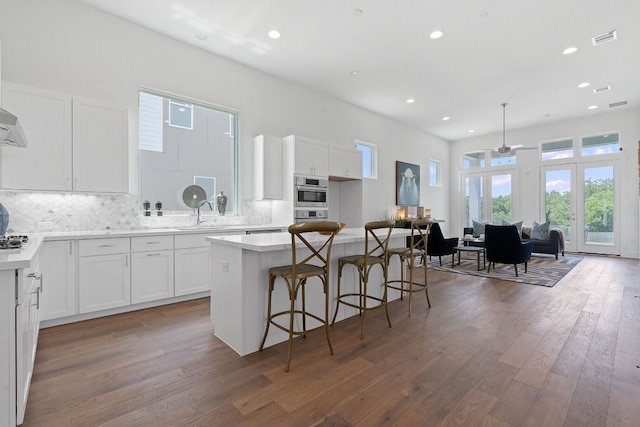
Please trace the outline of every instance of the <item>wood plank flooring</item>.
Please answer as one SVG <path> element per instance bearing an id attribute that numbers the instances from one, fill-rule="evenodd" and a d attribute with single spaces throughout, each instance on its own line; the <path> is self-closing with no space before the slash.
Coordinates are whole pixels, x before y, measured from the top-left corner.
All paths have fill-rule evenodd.
<path id="1" fill-rule="evenodd" d="M 407 300 L 389 304 L 393 327 L 389 329 L 381 309 L 368 315 L 365 340 L 359 341 L 359 318 L 351 318 L 337 324 L 331 329 L 335 355 L 330 357 L 323 333 L 316 333 L 295 341 L 290 373 L 284 373 L 286 347 L 284 343 L 241 358 L 212 334 L 208 298 L 42 330 L 24 426 L 382 426 L 640 426 L 640 269 L 638 260 L 588 256 L 552 289 L 429 270 L 430 310 L 422 294 L 414 294 L 414 316 L 407 317 Z"/>

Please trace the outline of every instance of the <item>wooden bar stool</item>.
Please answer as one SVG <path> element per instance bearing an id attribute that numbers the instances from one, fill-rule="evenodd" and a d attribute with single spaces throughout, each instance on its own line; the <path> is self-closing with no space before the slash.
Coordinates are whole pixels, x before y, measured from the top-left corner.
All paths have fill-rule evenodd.
<path id="1" fill-rule="evenodd" d="M 303 335 L 324 328 L 331 355 L 334 354 L 331 342 L 329 328 L 329 295 L 328 291 L 330 254 L 333 240 L 340 227 L 337 222 L 309 222 L 289 225 L 288 230 L 291 235 L 292 257 L 291 265 L 269 268 L 269 287 L 267 321 L 263 338 L 259 350 L 263 349 L 268 333 L 271 324 L 289 334 L 288 341 L 288 348 L 285 372 L 289 371 L 292 352 L 293 335 Z M 324 318 L 306 311 L 305 287 L 308 279 L 317 276 L 322 284 L 325 297 L 324 310 Z M 288 289 L 290 304 L 290 309 L 272 314 L 272 295 L 277 278 L 282 278 Z M 293 325 L 297 314 L 302 318 L 302 329 L 297 331 Z M 307 318 L 311 318 L 321 324 L 307 330 Z M 276 322 L 277 318 L 285 315 L 288 319 L 288 325 L 284 326 Z M 296 300 L 301 289 L 301 309 L 296 309 Z M 321 237 L 318 232 L 326 235 Z"/>
<path id="2" fill-rule="evenodd" d="M 390 236 L 394 226 L 392 221 L 378 221 L 365 224 L 365 254 L 342 257 L 338 259 L 337 304 L 332 323 L 334 325 L 341 304 L 358 309 L 361 317 L 361 339 L 363 339 L 367 311 L 381 307 L 384 307 L 389 327 L 391 326 L 387 303 L 387 279 L 388 275 L 387 252 Z M 359 277 L 359 292 L 341 293 L 341 279 L 343 269 L 347 264 L 356 267 Z M 379 297 L 367 294 L 370 271 L 377 265 L 381 267 L 384 279 L 383 296 Z M 367 304 L 370 299 L 378 303 L 372 307 Z"/>
<path id="3" fill-rule="evenodd" d="M 411 235 L 408 239 L 408 247 L 400 248 L 393 248 L 388 250 L 389 261 L 392 256 L 397 255 L 400 259 L 400 279 L 388 280 L 388 288 L 400 290 L 401 300 L 407 292 L 409 296 L 409 304 L 408 313 L 410 317 L 412 313 L 412 293 L 424 290 L 429 307 L 431 307 L 428 291 L 427 272 L 427 261 L 426 263 L 428 237 L 432 223 L 430 219 L 418 219 L 411 222 Z M 424 275 L 424 283 L 414 282 L 413 277 L 413 273 L 416 268 L 422 268 Z M 409 278 L 405 281 L 405 262 L 409 272 Z M 416 265 L 417 258 L 421 258 L 421 265 Z"/>

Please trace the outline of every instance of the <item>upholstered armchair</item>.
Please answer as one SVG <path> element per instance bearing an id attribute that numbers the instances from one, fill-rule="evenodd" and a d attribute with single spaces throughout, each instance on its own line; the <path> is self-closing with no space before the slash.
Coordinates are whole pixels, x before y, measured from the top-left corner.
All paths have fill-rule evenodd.
<path id="1" fill-rule="evenodd" d="M 515 225 L 500 225 L 502 226 L 486 224 L 485 229 L 485 246 L 487 266 L 487 272 L 489 272 L 492 264 L 498 263 L 513 264 L 515 269 L 515 275 L 518 276 L 517 264 L 524 263 L 526 274 L 527 270 L 527 264 L 531 257 L 533 249 L 533 242 L 529 241 L 521 241 L 519 234 Z"/>
<path id="2" fill-rule="evenodd" d="M 447 255 L 452 255 L 452 267 L 454 260 L 454 249 L 458 244 L 459 237 L 445 238 L 443 235 L 440 227 L 438 223 L 433 223 L 429 235 L 427 242 L 427 255 L 432 256 L 438 256 L 439 258 L 440 265 L 442 265 L 442 256 Z"/>

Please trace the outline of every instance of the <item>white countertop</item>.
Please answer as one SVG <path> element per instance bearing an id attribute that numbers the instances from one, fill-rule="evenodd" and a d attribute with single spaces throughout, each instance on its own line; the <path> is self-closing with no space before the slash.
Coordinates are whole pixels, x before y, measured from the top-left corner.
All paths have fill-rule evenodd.
<path id="1" fill-rule="evenodd" d="M 287 232 L 282 233 L 269 233 L 263 234 L 207 236 L 205 239 L 213 244 L 229 246 L 259 252 L 263 252 L 281 250 L 287 249 L 291 247 L 291 235 Z M 364 228 L 345 228 L 337 234 L 334 240 L 333 244 L 341 244 L 363 242 L 365 237 Z M 406 236 L 411 234 L 411 229 L 398 228 L 393 230 L 392 237 L 399 237 Z M 326 236 L 316 233 L 318 243 L 326 240 Z M 300 247 L 305 247 L 300 242 Z M 311 237 L 310 242 L 315 241 Z"/>
<path id="2" fill-rule="evenodd" d="M 6 249 L 0 250 L 0 270 L 8 270 L 21 269 L 30 267 L 32 262 L 37 254 L 43 241 L 43 237 L 39 235 L 31 237 L 30 235 L 28 242 L 19 249 Z"/>

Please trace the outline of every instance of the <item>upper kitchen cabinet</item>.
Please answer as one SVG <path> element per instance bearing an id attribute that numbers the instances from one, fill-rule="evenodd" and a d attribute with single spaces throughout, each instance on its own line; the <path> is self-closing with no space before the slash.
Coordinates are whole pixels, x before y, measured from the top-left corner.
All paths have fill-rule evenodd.
<path id="1" fill-rule="evenodd" d="M 337 145 L 329 145 L 329 175 L 331 179 L 340 180 L 362 179 L 362 155 L 361 151 L 355 148 L 351 148 Z"/>
<path id="2" fill-rule="evenodd" d="M 254 138 L 254 199 L 262 200 L 264 199 L 279 200 L 283 199 L 283 144 L 280 138 L 271 137 L 263 135 L 259 135 Z"/>
<path id="3" fill-rule="evenodd" d="M 73 97 L 73 190 L 87 192 L 101 192 L 124 193 L 128 192 L 128 147 L 127 143 L 128 125 L 128 113 L 126 108 L 106 104 L 91 100 L 81 99 Z"/>
<path id="4" fill-rule="evenodd" d="M 71 189 L 72 163 L 72 100 L 70 96 L 7 82 L 2 83 L 2 107 L 18 116 L 21 122 L 29 143 L 28 148 L 4 147 L 0 149 L 0 186 L 5 189 L 38 190 L 56 190 L 63 191 Z"/>
<path id="5" fill-rule="evenodd" d="M 291 135 L 285 138 L 293 141 L 294 153 L 294 173 L 298 174 L 323 177 L 328 177 L 329 173 L 328 165 L 329 152 L 327 143 L 309 138 Z"/>
<path id="6" fill-rule="evenodd" d="M 19 117 L 30 145 L 26 148 L 3 147 L 0 152 L 0 186 L 4 189 L 127 193 L 128 189 L 128 113 L 126 108 L 3 81 L 2 90 L 3 107 Z"/>

